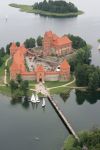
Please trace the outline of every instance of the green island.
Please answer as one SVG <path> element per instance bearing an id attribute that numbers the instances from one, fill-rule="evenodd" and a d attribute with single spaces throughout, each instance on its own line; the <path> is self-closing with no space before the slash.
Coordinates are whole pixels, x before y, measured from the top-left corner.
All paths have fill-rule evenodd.
<path id="1" fill-rule="evenodd" d="M 56 17 L 75 17 L 79 15 L 83 14 L 83 12 L 79 10 L 78 9 L 74 4 L 70 2 L 68 3 L 64 1 L 54 1 L 48 0 L 50 1 L 43 0 L 45 1 L 38 3 L 33 4 L 35 5 L 30 5 L 14 4 L 16 3 L 9 4 L 9 6 L 17 8 L 21 9 L 19 10 L 21 11 L 29 13 L 33 13 L 43 15 L 41 16 Z"/>
<path id="2" fill-rule="evenodd" d="M 78 36 L 73 36 L 75 35 L 68 34 L 68 36 L 72 42 L 74 44 L 72 44 L 74 51 L 71 55 L 66 56 L 71 68 L 70 67 L 71 72 L 71 76 L 69 81 L 49 81 L 44 84 L 51 94 L 62 94 L 60 93 L 68 95 L 72 88 L 73 89 L 78 89 L 82 91 L 99 91 L 100 89 L 100 68 L 90 64 L 91 60 L 91 46 L 88 45 L 85 40 Z M 10 57 L 10 47 L 12 43 L 8 43 L 6 47 L 6 50 L 3 48 L 0 49 L 0 79 L 1 77 L 0 84 L 0 93 L 15 97 L 23 96 L 28 95 L 26 96 L 30 96 L 35 88 L 36 82 L 37 81 L 26 81 L 22 80 L 21 76 L 19 74 L 15 82 L 11 80 L 10 79 L 10 71 L 9 69 L 12 62 L 12 60 Z M 43 45 L 42 44 L 43 37 L 39 35 L 37 39 L 33 38 L 26 39 L 24 42 L 25 47 L 28 48 L 32 48 L 36 47 L 36 42 L 39 47 Z M 7 82 L 6 84 L 4 80 L 5 76 L 5 68 L 7 71 Z M 20 42 L 16 42 L 16 45 L 20 46 Z M 55 60 L 55 58 L 53 55 L 50 59 L 51 59 L 54 57 Z"/>
<path id="3" fill-rule="evenodd" d="M 90 131 L 83 131 L 78 134 L 80 139 L 80 140 L 79 142 L 73 138 L 74 137 L 70 135 L 65 142 L 63 148 L 63 150 L 99 150 L 100 148 L 100 129 L 95 128 Z"/>
<path id="4" fill-rule="evenodd" d="M 99 44 L 100 43 L 100 39 L 98 39 Z"/>

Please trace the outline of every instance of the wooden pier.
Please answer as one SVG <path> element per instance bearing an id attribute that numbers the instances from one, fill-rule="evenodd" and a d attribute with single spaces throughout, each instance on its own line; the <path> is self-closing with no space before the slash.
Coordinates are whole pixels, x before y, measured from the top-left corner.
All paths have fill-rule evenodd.
<path id="1" fill-rule="evenodd" d="M 75 132 L 68 120 L 64 115 L 60 109 L 57 105 L 55 101 L 49 96 L 48 97 L 48 98 L 51 104 L 52 105 L 59 116 L 60 118 L 63 122 L 66 127 L 69 131 L 75 138 L 75 139 L 79 141 L 79 137 L 78 136 Z"/>

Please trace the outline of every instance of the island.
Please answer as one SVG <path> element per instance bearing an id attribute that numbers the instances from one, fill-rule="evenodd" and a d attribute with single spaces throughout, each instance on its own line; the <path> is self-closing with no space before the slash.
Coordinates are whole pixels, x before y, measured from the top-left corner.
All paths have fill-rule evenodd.
<path id="1" fill-rule="evenodd" d="M 81 38 L 77 36 L 69 35 L 71 34 L 66 34 L 62 36 L 57 35 L 51 31 L 46 31 L 43 37 L 39 35 L 37 39 L 33 38 L 26 39 L 23 44 L 20 44 L 20 42 L 11 43 L 7 44 L 6 49 L 2 47 L 0 50 L 0 76 L 2 80 L 0 80 L 0 92 L 11 96 L 11 92 L 15 98 L 20 97 L 27 94 L 27 88 L 29 92 L 28 95 L 32 95 L 32 90 L 35 90 L 35 87 L 37 83 L 42 82 L 50 92 L 51 93 L 59 93 L 65 97 L 67 97 L 67 95 L 70 91 L 72 86 L 75 86 L 75 81 L 76 81 L 74 73 L 75 69 L 72 60 L 74 61 L 77 54 L 78 55 L 79 48 L 83 49 L 87 46 L 86 42 Z M 67 88 L 67 85 L 71 86 Z"/>
<path id="2" fill-rule="evenodd" d="M 38 83 L 42 83 L 46 89 L 50 92 L 50 94 L 58 93 L 63 97 L 64 94 L 64 98 L 68 96 L 71 89 L 75 89 L 80 90 L 84 92 L 91 92 L 100 91 L 100 68 L 95 66 L 91 65 L 91 46 L 88 45 L 85 40 L 78 36 L 76 36 L 69 34 L 65 34 L 61 36 L 59 36 L 53 32 L 52 31 L 49 31 L 45 32 L 43 37 L 39 35 L 37 39 L 33 38 L 26 39 L 23 44 L 20 44 L 20 42 L 16 42 L 10 43 L 6 46 L 6 50 L 2 47 L 0 50 L 0 79 L 1 77 L 0 84 L 0 92 L 6 94 L 12 95 L 16 98 L 26 96 L 30 96 L 34 90 L 35 92 L 37 88 L 35 88 Z"/>
<path id="3" fill-rule="evenodd" d="M 44 0 L 43 2 L 38 2 L 33 5 L 29 5 L 15 4 L 16 3 L 9 4 L 11 7 L 20 8 L 20 12 L 21 11 L 29 13 L 33 13 L 38 14 L 43 16 L 54 17 L 75 17 L 83 13 L 82 11 L 78 10 L 78 9 L 73 3 L 69 2 L 69 3 L 65 1 L 58 0 L 58 1 L 49 0 L 49 1 Z"/>

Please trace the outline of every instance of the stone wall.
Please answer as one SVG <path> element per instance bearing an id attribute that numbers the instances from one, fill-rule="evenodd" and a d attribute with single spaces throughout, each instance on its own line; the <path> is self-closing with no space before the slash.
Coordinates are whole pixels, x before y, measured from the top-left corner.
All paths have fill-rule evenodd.
<path id="1" fill-rule="evenodd" d="M 59 79 L 59 74 L 52 74 L 50 75 L 46 75 L 45 77 L 45 81 L 58 81 Z"/>
<path id="2" fill-rule="evenodd" d="M 36 76 L 34 75 L 27 75 L 29 76 L 25 75 L 22 75 L 22 79 L 25 80 L 36 80 Z"/>

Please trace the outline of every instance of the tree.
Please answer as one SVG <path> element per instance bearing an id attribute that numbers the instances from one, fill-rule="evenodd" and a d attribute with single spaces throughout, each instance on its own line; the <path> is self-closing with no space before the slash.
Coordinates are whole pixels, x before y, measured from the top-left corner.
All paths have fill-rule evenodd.
<path id="1" fill-rule="evenodd" d="M 86 41 L 80 37 L 79 36 L 75 36 L 70 34 L 68 34 L 69 39 L 72 41 L 72 47 L 75 49 L 79 49 L 87 46 Z"/>
<path id="2" fill-rule="evenodd" d="M 12 45 L 11 41 L 10 43 L 6 45 L 6 53 L 9 54 L 10 54 L 10 46 Z"/>
<path id="3" fill-rule="evenodd" d="M 37 42 L 37 46 L 42 46 L 43 37 L 39 36 L 38 35 Z"/>
<path id="4" fill-rule="evenodd" d="M 20 87 L 23 92 L 23 95 L 26 96 L 27 96 L 29 87 L 29 83 L 26 79 L 25 81 L 22 81 Z"/>
<path id="5" fill-rule="evenodd" d="M 20 85 L 22 81 L 22 78 L 20 74 L 18 74 L 16 78 L 16 80 L 18 83 Z"/>
<path id="6" fill-rule="evenodd" d="M 34 38 L 28 38 L 30 39 L 26 39 L 24 43 L 25 47 L 27 48 L 31 48 L 35 47 L 35 44 L 36 42 Z"/>
<path id="7" fill-rule="evenodd" d="M 18 88 L 18 84 L 13 80 L 11 80 L 9 84 L 10 84 L 11 92 L 13 95 L 14 93 L 14 91 Z"/>
<path id="8" fill-rule="evenodd" d="M 90 75 L 89 80 L 88 86 L 90 90 L 96 90 L 99 86 L 100 80 L 99 79 L 100 77 L 97 71 L 94 72 Z"/>
<path id="9" fill-rule="evenodd" d="M 5 50 L 3 46 L 0 50 L 0 57 L 4 57 L 5 55 Z"/>
<path id="10" fill-rule="evenodd" d="M 76 6 L 72 3 L 69 2 L 68 4 L 66 1 L 59 0 L 55 1 L 51 0 L 47 1 L 48 0 L 44 0 L 43 2 L 36 3 L 33 5 L 33 9 L 36 9 L 50 12 L 59 13 L 63 13 L 74 12 L 78 12 L 78 10 Z"/>
<path id="11" fill-rule="evenodd" d="M 78 50 L 76 55 L 76 59 L 77 65 L 78 63 L 83 64 L 89 64 L 90 63 L 90 59 L 91 55 L 90 47 L 87 46 Z"/>
<path id="12" fill-rule="evenodd" d="M 17 41 L 16 44 L 16 46 L 20 47 L 18 46 L 20 46 L 20 42 Z"/>
<path id="13" fill-rule="evenodd" d="M 0 66 L 2 66 L 3 62 L 2 58 L 0 56 Z"/>
<path id="14" fill-rule="evenodd" d="M 76 80 L 76 84 L 79 86 L 87 86 L 88 84 L 88 74 L 87 73 L 88 65 L 83 64 L 85 65 L 78 64 L 76 69 L 75 72 Z"/>

